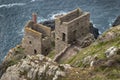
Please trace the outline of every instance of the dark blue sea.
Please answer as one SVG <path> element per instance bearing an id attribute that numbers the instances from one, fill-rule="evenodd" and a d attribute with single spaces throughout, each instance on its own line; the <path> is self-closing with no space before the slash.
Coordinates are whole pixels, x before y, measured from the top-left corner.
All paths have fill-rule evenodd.
<path id="1" fill-rule="evenodd" d="M 0 62 L 2 61 L 4 57 L 7 53 L 9 49 L 14 47 L 21 42 L 21 40 L 24 34 L 24 26 L 27 21 L 31 19 L 31 15 L 34 11 L 35 12 L 38 14 L 38 21 L 42 21 L 46 20 L 51 19 L 55 16 L 54 15 L 62 13 L 66 13 L 74 9 L 79 7 L 85 11 L 86 11 L 90 12 L 91 16 L 91 22 L 93 22 L 94 26 L 98 28 L 100 30 L 100 34 L 101 33 L 110 27 L 116 17 L 116 16 L 120 15 L 120 0 L 0 0 Z"/>

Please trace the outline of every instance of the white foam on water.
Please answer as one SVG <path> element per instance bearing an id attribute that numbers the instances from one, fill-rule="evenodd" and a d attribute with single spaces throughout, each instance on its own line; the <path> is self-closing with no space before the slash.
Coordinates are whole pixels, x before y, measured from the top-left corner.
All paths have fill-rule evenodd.
<path id="1" fill-rule="evenodd" d="M 49 18 L 50 19 L 55 19 L 56 16 L 60 15 L 64 15 L 68 12 L 62 11 L 58 11 L 60 12 L 50 14 L 49 16 L 48 14 Z"/>
<path id="2" fill-rule="evenodd" d="M 25 3 L 13 3 L 11 4 L 4 4 L 0 5 L 0 8 L 7 7 L 5 8 L 9 8 L 15 6 L 22 6 L 27 4 Z"/>
<path id="3" fill-rule="evenodd" d="M 97 25 L 98 24 L 94 24 L 92 20 L 91 23 L 93 23 L 93 27 L 97 28 L 98 30 L 98 33 L 101 34 L 103 33 L 98 29 Z"/>
<path id="4" fill-rule="evenodd" d="M 109 27 L 111 27 L 113 23 L 113 22 L 116 20 L 112 18 L 108 18 Z"/>
<path id="5" fill-rule="evenodd" d="M 116 19 L 116 18 L 110 20 L 112 21 L 109 23 L 110 28 L 114 22 Z"/>
<path id="6" fill-rule="evenodd" d="M 31 2 L 35 2 L 37 0 L 31 0 Z"/>
<path id="7" fill-rule="evenodd" d="M 31 0 L 30 2 L 40 1 L 44 1 L 42 0 Z"/>
<path id="8" fill-rule="evenodd" d="M 18 31 L 19 35 L 23 36 L 24 34 L 24 28 L 22 28 L 22 29 L 19 33 Z"/>
<path id="9" fill-rule="evenodd" d="M 19 30 L 17 32 L 19 36 L 23 36 L 24 34 L 24 27 Z"/>
<path id="10" fill-rule="evenodd" d="M 68 12 L 61 11 L 60 12 L 54 13 L 48 15 L 48 18 L 46 18 L 38 16 L 37 19 L 38 23 L 41 22 L 42 22 L 55 19 L 55 16 L 60 15 L 64 15 Z"/>
<path id="11" fill-rule="evenodd" d="M 46 19 L 42 17 L 39 17 L 38 15 L 37 20 L 38 18 L 37 22 L 40 23 L 38 22 L 43 22 L 48 20 L 50 19 Z"/>
<path id="12" fill-rule="evenodd" d="M 102 32 L 99 30 L 100 31 L 98 31 L 101 36 Z"/>

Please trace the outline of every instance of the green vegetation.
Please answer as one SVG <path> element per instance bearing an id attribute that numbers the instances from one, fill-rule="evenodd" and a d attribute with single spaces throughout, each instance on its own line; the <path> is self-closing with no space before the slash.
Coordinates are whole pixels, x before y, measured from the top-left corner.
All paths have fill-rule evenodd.
<path id="1" fill-rule="evenodd" d="M 12 66 L 12 65 L 17 64 L 18 60 L 14 61 L 16 60 L 12 59 L 6 63 L 8 64 L 7 67 Z"/>
<path id="2" fill-rule="evenodd" d="M 12 53 L 8 53 L 8 55 L 5 61 L 5 65 L 6 69 L 10 66 L 11 66 L 18 63 L 21 59 L 25 58 L 27 56 L 24 54 L 24 50 L 20 45 L 11 50 L 14 51 Z"/>
<path id="3" fill-rule="evenodd" d="M 79 67 L 81 63 L 81 60 L 85 58 L 86 56 L 93 55 L 97 54 L 99 58 L 105 58 L 104 52 L 109 48 L 112 46 L 120 47 L 120 43 L 119 45 L 120 41 L 120 37 L 119 37 L 117 38 L 116 38 L 112 40 L 104 42 L 96 43 L 98 42 L 96 42 L 88 47 L 87 47 L 83 49 L 76 55 L 70 59 L 64 62 L 64 63 L 68 63 L 74 66 Z"/>
<path id="4" fill-rule="evenodd" d="M 52 59 L 55 57 L 55 50 L 52 50 L 47 56 Z"/>
<path id="5" fill-rule="evenodd" d="M 87 47 L 82 49 L 75 55 L 69 59 L 67 59 L 64 61 L 61 60 L 61 63 L 69 64 L 74 67 L 67 69 L 63 68 L 65 67 L 59 66 L 59 67 L 61 70 L 66 72 L 66 76 L 64 77 L 59 76 L 58 80 L 119 80 L 120 78 L 120 64 L 117 63 L 120 63 L 120 51 L 117 52 L 118 54 L 111 58 L 110 59 L 105 57 L 105 51 L 109 48 L 113 46 L 120 48 L 120 28 L 116 27 L 107 31 L 101 35 L 102 41 L 99 37 L 94 43 Z M 5 62 L 5 70 L 10 66 L 11 66 L 18 63 L 22 59 L 26 57 L 24 50 L 21 46 L 18 46 L 12 50 L 14 51 L 8 55 Z M 111 66 L 106 66 L 104 62 L 103 64 L 105 65 L 100 65 L 96 67 L 90 67 L 88 64 L 87 67 L 83 63 L 83 59 L 87 57 L 88 56 L 95 56 L 96 54 L 98 58 L 104 60 L 112 60 L 116 62 L 116 64 L 114 64 Z M 52 60 L 55 56 L 54 43 L 52 44 L 53 48 L 49 54 L 48 53 L 47 57 L 50 57 Z M 45 73 L 44 74 L 42 74 L 42 80 L 52 79 L 54 75 L 50 76 Z M 20 75 L 26 75 L 27 73 L 27 71 L 23 71 L 25 72 L 20 72 Z M 33 61 L 37 59 L 39 59 L 39 57 L 35 57 L 33 56 L 31 61 Z M 46 58 L 42 59 L 44 60 L 38 64 L 44 64 L 44 62 L 43 61 L 48 62 L 47 61 Z M 107 36 L 108 34 L 109 32 L 110 34 L 111 35 L 115 37 L 113 38 Z M 38 80 L 38 76 L 37 75 L 35 80 Z M 47 72 L 48 69 L 47 68 L 45 72 Z M 28 80 L 30 80 L 29 78 Z"/>
<path id="6" fill-rule="evenodd" d="M 73 66 L 78 67 L 82 66 L 82 63 L 81 63 L 84 58 L 88 56 L 93 56 L 97 54 L 100 59 L 102 59 L 106 58 L 104 52 L 105 54 L 105 51 L 109 48 L 113 46 L 120 47 L 120 35 L 116 35 L 116 36 L 117 37 L 107 41 L 103 41 L 103 42 L 98 39 L 99 40 L 95 40 L 97 41 L 95 42 L 89 46 L 85 48 L 84 48 L 81 50 L 80 51 L 77 55 L 73 56 L 71 59 L 67 60 L 64 62 L 63 63 L 71 64 Z M 116 34 L 116 33 L 120 34 L 120 29 L 118 32 L 118 29 L 115 28 L 111 29 L 110 30 L 104 33 L 104 36 L 102 35 L 103 38 L 105 35 L 106 33 L 107 35 L 107 32 L 111 32 L 111 31 L 115 33 Z"/>
<path id="7" fill-rule="evenodd" d="M 88 56 L 93 56 L 97 55 L 99 59 L 101 59 L 106 60 L 105 53 L 106 50 L 111 47 L 114 46 L 118 48 L 120 48 L 120 26 L 116 26 L 118 27 L 114 27 L 105 32 L 101 35 L 102 39 L 102 41 L 99 37 L 94 43 L 87 47 L 80 50 L 78 54 L 69 59 L 66 59 L 66 61 L 62 61 L 63 65 L 65 62 L 65 64 L 69 64 L 75 67 L 77 67 L 73 69 L 68 71 L 68 73 L 67 77 L 66 77 L 60 80 L 116 80 L 120 79 L 120 70 L 119 66 L 107 67 L 103 65 L 104 66 L 100 66 L 96 68 L 92 69 L 89 67 L 87 67 L 85 68 L 82 62 L 83 62 L 83 59 Z M 117 55 L 114 57 L 110 59 L 113 60 L 117 62 L 120 62 L 120 52 L 119 50 L 118 55 Z M 49 54 L 50 56 L 48 57 L 50 57 L 54 58 L 52 57 L 56 54 L 51 53 L 53 54 Z"/>

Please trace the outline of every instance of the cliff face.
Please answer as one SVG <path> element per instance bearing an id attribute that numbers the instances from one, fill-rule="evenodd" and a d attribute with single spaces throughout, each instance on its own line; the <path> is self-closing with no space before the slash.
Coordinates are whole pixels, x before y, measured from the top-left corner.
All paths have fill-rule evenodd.
<path id="1" fill-rule="evenodd" d="M 19 45 L 18 45 L 14 48 L 10 49 L 8 53 L 5 57 L 3 62 L 2 63 L 1 65 L 0 63 L 0 78 L 4 72 L 5 72 L 8 67 L 18 63 L 21 59 L 25 58 L 26 56 L 24 53 L 24 49 Z"/>
<path id="2" fill-rule="evenodd" d="M 120 14 L 115 20 L 113 24 L 112 25 L 113 27 L 119 25 L 120 25 Z"/>

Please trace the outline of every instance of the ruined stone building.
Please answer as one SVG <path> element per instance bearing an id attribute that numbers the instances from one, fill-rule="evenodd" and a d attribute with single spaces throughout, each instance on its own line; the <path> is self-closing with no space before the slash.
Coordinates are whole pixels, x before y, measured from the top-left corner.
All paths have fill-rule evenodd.
<path id="1" fill-rule="evenodd" d="M 51 46 L 51 38 L 50 40 L 51 36 L 51 28 L 45 26 L 41 24 L 37 24 L 37 22 L 36 17 L 37 19 L 36 14 L 33 14 L 33 20 L 28 22 L 25 27 L 25 33 L 24 37 L 22 41 L 22 45 L 24 49 L 25 47 L 25 52 L 29 54 L 40 54 L 38 53 L 42 54 L 47 55 L 50 50 Z"/>
<path id="2" fill-rule="evenodd" d="M 87 36 L 85 35 L 87 34 L 91 31 L 89 31 L 90 19 L 90 14 L 87 12 L 83 12 L 82 10 L 78 9 L 75 10 L 61 17 L 56 19 L 55 22 L 55 38 L 56 36 L 55 41 L 55 48 L 57 53 L 59 53 L 61 51 L 66 47 L 70 45 L 75 43 L 79 44 L 83 37 Z"/>
<path id="3" fill-rule="evenodd" d="M 33 18 L 32 21 L 30 21 L 26 24 L 25 29 L 25 33 L 24 38 L 22 42 L 22 46 L 25 48 L 25 52 L 27 53 L 38 54 L 38 53 L 42 54 L 47 55 L 51 49 L 51 40 L 54 41 L 51 39 L 54 39 L 55 45 L 55 49 L 56 53 L 59 53 L 64 49 L 70 45 L 74 45 L 75 43 L 79 44 L 83 37 L 91 31 L 89 31 L 90 19 L 90 14 L 88 12 L 84 12 L 80 9 L 74 9 L 76 10 L 72 11 L 65 15 L 57 17 L 55 20 L 55 29 L 52 29 L 48 26 L 46 26 L 42 24 L 37 23 L 37 18 L 35 14 L 33 14 Z"/>

